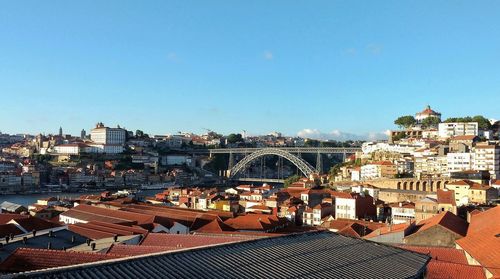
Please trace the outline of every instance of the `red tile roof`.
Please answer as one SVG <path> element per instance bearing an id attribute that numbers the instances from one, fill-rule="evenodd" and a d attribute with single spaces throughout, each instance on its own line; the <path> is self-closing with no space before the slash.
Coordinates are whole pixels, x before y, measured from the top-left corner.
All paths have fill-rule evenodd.
<path id="1" fill-rule="evenodd" d="M 30 218 L 30 215 L 12 214 L 5 213 L 1 213 L 0 216 L 0 224 L 5 224 L 9 222 L 13 219 Z"/>
<path id="2" fill-rule="evenodd" d="M 432 257 L 432 259 L 447 262 L 459 264 L 467 265 L 468 263 L 467 259 L 463 250 L 453 248 L 439 247 L 416 246 L 402 245 L 401 244 L 400 248 L 428 255 Z"/>
<path id="3" fill-rule="evenodd" d="M 426 278 L 431 279 L 441 279 L 445 278 L 462 279 L 477 279 L 486 278 L 483 268 L 480 266 L 475 266 L 463 264 L 452 263 L 434 260 L 431 260 L 427 266 L 427 274 Z"/>
<path id="4" fill-rule="evenodd" d="M 0 227 L 0 238 L 3 238 L 12 234 L 14 236 L 19 235 L 24 233 L 23 231 L 19 229 L 16 225 L 12 224 L 1 224 Z"/>
<path id="5" fill-rule="evenodd" d="M 438 189 L 437 192 L 437 199 L 438 203 L 443 204 L 447 204 L 456 205 L 455 198 L 455 194 L 453 190 L 446 190 Z"/>
<path id="6" fill-rule="evenodd" d="M 196 232 L 211 233 L 217 233 L 227 231 L 235 231 L 235 229 L 230 226 L 226 224 L 219 218 L 216 219 L 204 226 L 196 230 Z"/>
<path id="7" fill-rule="evenodd" d="M 98 222 L 91 222 L 87 223 L 83 223 L 73 224 L 68 226 L 69 230 L 79 234 L 93 240 L 113 237 L 114 236 L 122 236 L 138 234 L 146 234 L 148 231 L 144 229 L 140 228 L 121 225 L 108 223 Z"/>
<path id="8" fill-rule="evenodd" d="M 124 256 L 134 256 L 143 255 L 162 252 L 176 250 L 180 248 L 175 247 L 152 246 L 142 245 L 130 245 L 116 244 L 118 245 L 113 244 L 108 251 L 107 254 L 110 254 Z"/>
<path id="9" fill-rule="evenodd" d="M 109 254 L 91 253 L 55 250 L 39 249 L 19 248 L 14 252 L 0 265 L 0 270 L 4 272 L 21 272 L 65 266 L 99 261 L 119 258 L 120 256 Z"/>
<path id="10" fill-rule="evenodd" d="M 465 186 L 471 186 L 475 183 L 469 180 L 457 180 L 459 181 L 455 181 L 448 183 L 448 185 Z"/>
<path id="11" fill-rule="evenodd" d="M 500 234 L 500 206 L 497 206 L 479 214 L 473 215 L 466 237 L 463 238 L 456 241 L 456 243 L 485 268 L 489 270 L 494 276 L 500 277 L 500 237 L 497 236 Z"/>
<path id="12" fill-rule="evenodd" d="M 167 234 L 159 233 L 150 233 L 143 240 L 140 245 L 163 247 L 178 248 L 189 248 L 210 245 L 242 241 L 242 238 L 226 236 L 218 236 L 196 235 Z"/>
<path id="13" fill-rule="evenodd" d="M 365 237 L 365 238 L 369 238 L 378 237 L 376 236 L 382 235 L 400 232 L 405 230 L 412 224 L 408 223 L 404 223 L 400 224 L 397 224 L 389 226 L 385 224 L 381 227 L 380 228 L 375 230 L 366 236 Z"/>
<path id="14" fill-rule="evenodd" d="M 448 212 L 443 212 L 431 218 L 422 221 L 418 223 L 419 228 L 417 232 L 421 232 L 431 228 L 437 225 L 439 225 L 453 232 L 462 236 L 465 236 L 467 232 L 468 224 L 466 221 L 457 216 L 452 213 L 447 211 Z"/>
<path id="15" fill-rule="evenodd" d="M 285 218 L 280 218 L 274 215 L 260 214 L 249 214 L 241 216 L 226 220 L 225 223 L 230 226 L 237 230 L 267 231 L 279 228 L 281 226 L 285 225 L 287 222 Z"/>
<path id="16" fill-rule="evenodd" d="M 45 230 L 57 227 L 60 227 L 60 225 L 39 218 L 33 217 L 29 217 L 31 218 L 25 218 L 15 219 L 14 221 L 20 226 L 29 232 L 36 230 L 36 231 Z"/>
<path id="17" fill-rule="evenodd" d="M 461 136 L 456 136 L 450 139 L 453 141 L 462 141 L 466 140 L 469 141 L 473 140 L 478 136 L 472 135 L 459 135 Z"/>

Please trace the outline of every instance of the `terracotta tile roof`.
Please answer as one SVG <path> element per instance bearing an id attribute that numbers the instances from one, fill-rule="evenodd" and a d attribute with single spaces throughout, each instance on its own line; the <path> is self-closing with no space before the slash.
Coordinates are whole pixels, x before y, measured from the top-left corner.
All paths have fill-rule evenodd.
<path id="1" fill-rule="evenodd" d="M 426 278 L 431 279 L 453 278 L 454 279 L 477 279 L 486 278 L 483 268 L 480 266 L 474 266 L 470 265 L 445 262 L 438 260 L 431 260 L 427 266 L 427 274 Z"/>
<path id="2" fill-rule="evenodd" d="M 120 256 L 109 254 L 91 253 L 56 250 L 38 249 L 22 248 L 18 248 L 15 252 L 8 257 L 0 266 L 0 270 L 4 272 L 21 272 L 33 270 L 37 270 L 79 264 L 119 258 Z"/>
<path id="3" fill-rule="evenodd" d="M 431 228 L 437 225 L 439 225 L 453 232 L 462 236 L 465 236 L 467 232 L 468 224 L 466 221 L 457 216 L 452 213 L 447 211 L 448 212 L 443 212 L 431 218 L 422 221 L 418 223 L 418 227 L 419 227 L 417 232 L 421 232 Z"/>
<path id="4" fill-rule="evenodd" d="M 340 192 L 334 191 L 330 191 L 331 196 L 337 198 L 347 199 L 351 199 L 354 197 L 350 194 L 352 193 Z"/>
<path id="5" fill-rule="evenodd" d="M 285 218 L 280 218 L 276 216 L 272 215 L 260 214 L 248 214 L 246 215 L 240 216 L 230 219 L 226 220 L 225 223 L 230 226 L 237 230 L 247 230 L 268 231 L 273 230 L 285 225 L 287 222 Z"/>
<path id="6" fill-rule="evenodd" d="M 30 232 L 36 230 L 36 231 L 45 230 L 57 227 L 60 227 L 60 225 L 39 218 L 33 217 L 29 217 L 31 218 L 25 218 L 15 219 L 16 223 L 23 228 L 28 232 Z"/>
<path id="7" fill-rule="evenodd" d="M 261 210 L 271 210 L 271 208 L 267 206 L 263 205 L 254 205 L 250 207 L 250 209 Z"/>
<path id="8" fill-rule="evenodd" d="M 474 183 L 470 188 L 470 189 L 475 190 L 481 190 L 485 191 L 491 189 L 492 187 L 488 185 L 484 185 L 476 183 Z"/>
<path id="9" fill-rule="evenodd" d="M 115 236 L 121 236 L 139 234 L 146 234 L 148 231 L 144 229 L 135 227 L 107 223 L 99 222 L 91 222 L 87 223 L 81 223 L 69 225 L 68 228 L 72 231 L 93 240 L 108 238 Z"/>
<path id="10" fill-rule="evenodd" d="M 467 265 L 468 263 L 467 259 L 463 250 L 453 248 L 439 247 L 416 246 L 404 245 L 399 245 L 400 248 L 420 253 L 428 255 L 432 257 L 432 259 L 440 261 L 453 263 Z"/>
<path id="11" fill-rule="evenodd" d="M 338 233 L 354 237 L 362 237 L 371 233 L 375 230 L 381 228 L 385 226 L 383 223 L 371 222 L 361 220 L 339 219 L 335 219 L 337 220 L 325 221 L 321 227 L 330 229 L 337 230 Z"/>
<path id="12" fill-rule="evenodd" d="M 384 235 L 394 233 L 400 232 L 405 230 L 412 224 L 408 223 L 404 223 L 400 224 L 396 224 L 391 226 L 387 226 L 386 224 L 378 229 L 375 230 L 369 234 L 364 237 L 366 238 L 372 238 L 380 235 Z"/>
<path id="13" fill-rule="evenodd" d="M 459 135 L 461 136 L 456 136 L 451 138 L 452 141 L 456 141 L 473 140 L 478 136 L 470 135 Z"/>
<path id="14" fill-rule="evenodd" d="M 497 236 L 500 234 L 500 206 L 497 206 L 479 214 L 473 215 L 467 236 L 456 241 L 456 243 L 485 268 L 489 270 L 493 275 L 500 277 L 500 237 Z"/>
<path id="15" fill-rule="evenodd" d="M 151 246 L 143 245 L 132 245 L 116 244 L 118 245 L 113 244 L 108 251 L 107 254 L 110 254 L 124 256 L 134 256 L 143 255 L 168 251 L 177 250 L 180 248 L 174 247 Z"/>
<path id="16" fill-rule="evenodd" d="M 211 222 L 204 226 L 196 230 L 196 232 L 211 233 L 217 233 L 227 231 L 235 231 L 235 229 L 228 225 L 223 222 L 220 218 L 216 218 Z"/>
<path id="17" fill-rule="evenodd" d="M 0 216 L 0 224 L 5 224 L 12 220 L 13 219 L 30 218 L 30 215 L 13 214 L 5 213 L 1 213 Z"/>
<path id="18" fill-rule="evenodd" d="M 167 234 L 157 233 L 149 233 L 143 240 L 140 245 L 163 247 L 174 247 L 178 249 L 183 248 L 189 248 L 202 246 L 211 245 L 234 242 L 238 242 L 243 240 L 242 238 L 226 236 L 218 236 L 196 235 Z"/>
<path id="19" fill-rule="evenodd" d="M 453 190 L 446 190 L 438 189 L 437 194 L 437 199 L 438 203 L 443 204 L 447 204 L 456 205 L 455 198 L 455 194 Z"/>
<path id="20" fill-rule="evenodd" d="M 383 165 L 390 166 L 395 165 L 390 161 L 380 161 L 371 163 L 373 165 Z"/>
<path id="21" fill-rule="evenodd" d="M 89 239 L 96 240 L 110 238 L 114 237 L 116 235 L 113 233 L 107 232 L 91 228 L 85 227 L 80 224 L 71 224 L 69 225 L 68 226 L 68 230 Z"/>
<path id="22" fill-rule="evenodd" d="M 101 216 L 136 222 L 139 224 L 150 223 L 154 222 L 154 216 L 124 211 L 123 210 L 111 209 L 97 206 L 93 206 L 81 204 L 74 208 L 61 214 L 67 215 L 68 213 L 73 211 L 78 212 L 82 212 L 98 216 Z M 86 220 L 89 221 L 101 221 L 99 220 Z"/>
<path id="23" fill-rule="evenodd" d="M 4 237 L 12 235 L 14 236 L 19 235 L 24 233 L 23 231 L 19 229 L 16 225 L 12 224 L 1 224 L 0 227 L 0 238 L 4 238 Z"/>
<path id="24" fill-rule="evenodd" d="M 457 181 L 453 181 L 449 183 L 448 184 L 448 185 L 463 186 L 471 186 L 475 183 L 469 180 L 459 180 Z"/>
<path id="25" fill-rule="evenodd" d="M 100 215 L 87 212 L 71 209 L 63 213 L 60 215 L 65 216 L 76 219 L 89 222 L 90 221 L 97 221 L 109 223 L 122 224 L 134 224 L 135 222 L 129 220 L 116 218 L 108 216 Z"/>

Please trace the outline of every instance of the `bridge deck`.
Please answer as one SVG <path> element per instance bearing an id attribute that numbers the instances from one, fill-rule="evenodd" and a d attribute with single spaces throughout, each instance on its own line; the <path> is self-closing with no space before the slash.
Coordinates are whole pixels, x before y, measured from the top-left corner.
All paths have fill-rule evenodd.
<path id="1" fill-rule="evenodd" d="M 236 154 L 248 154 L 264 149 L 277 149 L 287 151 L 291 153 L 308 153 L 319 154 L 317 153 L 326 154 L 347 154 L 345 153 L 352 154 L 362 150 L 359 148 L 335 148 L 323 147 L 319 148 L 309 147 L 267 147 L 265 148 L 229 148 L 209 149 L 209 154 L 227 154 L 231 153 Z"/>

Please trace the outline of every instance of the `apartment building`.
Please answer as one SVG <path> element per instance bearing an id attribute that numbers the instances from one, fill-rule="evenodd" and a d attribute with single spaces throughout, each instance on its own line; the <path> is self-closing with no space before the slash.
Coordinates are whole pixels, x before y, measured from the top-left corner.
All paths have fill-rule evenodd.
<path id="1" fill-rule="evenodd" d="M 457 136 L 477 136 L 479 133 L 478 126 L 478 122 L 455 122 L 451 123 L 440 123 L 438 127 L 439 133 L 439 137 L 442 139 L 446 139 Z"/>
<path id="2" fill-rule="evenodd" d="M 500 175 L 500 147 L 495 144 L 482 143 L 476 145 L 473 150 L 474 151 L 473 170 L 485 170 L 489 171 L 492 179 L 497 179 Z"/>

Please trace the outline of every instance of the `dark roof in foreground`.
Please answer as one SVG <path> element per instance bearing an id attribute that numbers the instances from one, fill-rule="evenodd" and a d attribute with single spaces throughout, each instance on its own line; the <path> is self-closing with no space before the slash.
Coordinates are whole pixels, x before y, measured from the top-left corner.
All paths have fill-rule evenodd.
<path id="1" fill-rule="evenodd" d="M 324 231 L 253 240 L 237 243 L 226 244 L 127 258 L 46 270 L 36 272 L 16 274 L 25 278 L 167 278 L 354 278 L 414 278 L 423 275 L 429 256 L 393 247 Z"/>

